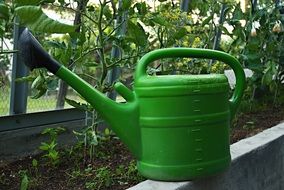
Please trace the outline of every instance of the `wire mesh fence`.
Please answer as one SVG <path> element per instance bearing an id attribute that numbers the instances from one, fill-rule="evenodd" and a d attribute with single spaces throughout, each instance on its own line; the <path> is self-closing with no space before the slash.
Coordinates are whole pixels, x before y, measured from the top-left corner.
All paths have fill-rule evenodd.
<path id="1" fill-rule="evenodd" d="M 41 97 L 37 99 L 34 99 L 30 96 L 27 97 L 27 108 L 26 112 L 29 113 L 44 111 L 49 111 L 54 110 L 56 109 L 57 95 L 57 90 L 53 91 L 48 91 Z M 9 76 L 5 75 L 1 75 L 0 78 L 0 117 L 3 116 L 9 115 L 10 107 L 11 86 L 9 80 Z M 77 94 L 73 91 L 69 90 L 67 94 L 67 98 L 75 100 L 79 100 L 79 98 Z M 72 106 L 68 105 L 70 104 L 65 103 L 64 108 L 71 108 Z M 29 95 L 30 93 L 30 88 L 28 93 Z"/>
<path id="2" fill-rule="evenodd" d="M 54 110 L 56 109 L 57 95 L 58 91 L 56 90 L 51 90 L 53 91 L 48 91 L 41 97 L 37 99 L 34 99 L 30 97 L 32 96 L 28 96 L 27 103 L 27 113 L 37 112 L 42 111 L 47 111 Z M 78 99 L 78 97 L 74 92 L 70 91 L 68 91 L 67 95 L 69 99 L 70 97 L 73 99 Z M 64 108 L 71 108 L 72 106 L 68 105 L 70 104 L 65 103 L 64 106 Z"/>
<path id="3" fill-rule="evenodd" d="M 11 57 L 6 54 L 1 54 L 0 52 L 0 116 L 8 115 L 9 113 L 10 95 L 10 82 L 11 70 L 9 67 L 10 59 Z M 4 45 L 0 45 L 0 51 L 1 53 L 2 46 Z M 2 39 L 0 39 L 0 42 L 2 42 Z"/>
<path id="4" fill-rule="evenodd" d="M 9 83 L 5 82 L 4 81 L 2 77 L 0 84 L 1 82 L 0 87 L 0 92 L 1 90 L 0 95 L 0 116 L 4 116 L 9 114 L 10 95 L 10 87 Z"/>

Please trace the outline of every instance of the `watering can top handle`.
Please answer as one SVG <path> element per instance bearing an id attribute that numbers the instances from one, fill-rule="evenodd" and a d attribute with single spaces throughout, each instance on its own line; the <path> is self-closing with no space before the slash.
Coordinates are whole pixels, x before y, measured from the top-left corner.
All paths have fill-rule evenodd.
<path id="1" fill-rule="evenodd" d="M 232 56 L 224 52 L 213 50 L 208 49 L 192 48 L 166 48 L 152 51 L 143 56 L 138 63 L 136 70 L 135 77 L 135 82 L 138 82 L 140 77 L 147 76 L 146 70 L 149 63 L 162 58 L 176 58 L 180 57 L 195 58 L 200 58 L 213 59 L 221 61 L 229 65 L 233 70 L 235 74 L 236 78 L 236 83 L 235 90 L 230 100 L 230 105 L 232 114 L 234 115 L 237 108 L 239 104 L 244 91 L 245 85 L 245 75 L 242 67 L 238 60 Z"/>

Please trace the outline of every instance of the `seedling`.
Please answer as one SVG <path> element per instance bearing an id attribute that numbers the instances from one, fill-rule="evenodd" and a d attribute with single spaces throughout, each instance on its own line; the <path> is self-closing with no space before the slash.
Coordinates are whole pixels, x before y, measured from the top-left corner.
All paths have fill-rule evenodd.
<path id="1" fill-rule="evenodd" d="M 59 153 L 56 149 L 57 145 L 57 138 L 59 133 L 65 131 L 65 129 L 61 127 L 57 127 L 59 128 L 46 128 L 42 133 L 42 134 L 47 135 L 49 135 L 49 139 L 50 138 L 48 142 L 42 142 L 40 147 L 38 148 L 44 151 L 44 153 L 43 157 L 49 158 L 48 159 L 48 161 L 50 165 L 55 166 L 59 163 Z"/>

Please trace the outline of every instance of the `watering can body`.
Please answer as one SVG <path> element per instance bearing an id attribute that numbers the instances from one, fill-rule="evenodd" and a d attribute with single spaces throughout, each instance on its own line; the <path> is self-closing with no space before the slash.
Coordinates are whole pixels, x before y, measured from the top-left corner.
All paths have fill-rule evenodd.
<path id="1" fill-rule="evenodd" d="M 172 48 L 156 50 L 146 54 L 138 63 L 135 74 L 134 88 L 133 92 L 119 82 L 115 84 L 116 91 L 124 97 L 127 102 L 123 104 L 112 101 L 68 69 L 58 63 L 47 54 L 28 30 L 24 30 L 20 36 L 19 42 L 20 46 L 20 53 L 26 64 L 30 69 L 44 67 L 66 82 L 88 101 L 102 116 L 110 125 L 119 138 L 125 143 L 137 160 L 138 171 L 144 176 L 154 180 L 173 181 L 190 180 L 215 174 L 227 168 L 230 164 L 229 133 L 230 124 L 242 97 L 245 84 L 245 75 L 240 63 L 233 57 L 223 52 L 203 49 L 181 48 Z M 227 63 L 234 70 L 236 77 L 236 85 L 232 97 L 229 99 L 229 86 L 227 78 L 222 74 L 198 75 L 181 75 L 149 76 L 146 71 L 148 64 L 156 60 L 164 58 L 177 58 L 184 57 L 214 59 Z"/>
<path id="2" fill-rule="evenodd" d="M 138 171 L 149 178 L 169 181 L 174 180 L 186 180 L 211 175 L 227 168 L 230 162 L 229 139 L 230 112 L 228 98 L 229 88 L 227 78 L 223 75 L 194 75 L 188 76 L 169 76 L 147 77 L 141 80 L 135 86 L 135 92 L 138 98 L 140 107 L 140 116 L 141 144 L 142 152 L 140 160 L 138 162 Z"/>
<path id="3" fill-rule="evenodd" d="M 230 153 L 229 132 L 230 124 L 242 95 L 245 81 L 244 73 L 238 61 L 229 55 L 222 52 L 201 49 L 179 48 L 172 48 L 153 51 L 145 55 L 138 64 L 135 76 L 134 90 L 137 96 L 139 104 L 139 125 L 141 132 L 141 157 L 138 161 L 138 169 L 140 173 L 149 178 L 154 179 L 170 181 L 179 181 L 208 176 L 222 171 L 228 167 L 231 160 Z M 230 65 L 233 69 L 236 75 L 236 88 L 231 99 L 229 99 L 229 84 L 225 75 L 221 74 L 191 75 L 176 75 L 150 76 L 146 74 L 147 65 L 152 62 L 159 59 L 170 57 L 191 57 L 200 58 L 217 59 Z"/>

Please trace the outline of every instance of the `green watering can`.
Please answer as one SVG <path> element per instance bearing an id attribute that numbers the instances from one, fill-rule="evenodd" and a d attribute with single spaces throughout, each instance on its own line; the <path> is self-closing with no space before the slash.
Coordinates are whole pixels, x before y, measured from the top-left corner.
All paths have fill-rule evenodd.
<path id="1" fill-rule="evenodd" d="M 41 67 L 45 67 L 51 72 L 66 82 L 72 87 L 92 105 L 110 125 L 112 129 L 127 146 L 136 159 L 139 172 L 145 177 L 156 180 L 171 181 L 177 181 L 190 180 L 215 174 L 224 170 L 229 166 L 231 161 L 229 139 L 229 131 L 230 123 L 235 114 L 244 91 L 245 83 L 245 75 L 240 63 L 233 57 L 223 52 L 205 49 L 181 48 L 171 48 L 155 50 L 143 56 L 137 65 L 133 92 L 118 81 L 115 85 L 115 90 L 128 102 L 124 103 L 118 103 L 110 99 L 73 73 L 50 57 L 26 28 L 20 35 L 19 44 L 20 52 L 24 62 L 32 69 Z M 236 77 L 235 91 L 229 100 L 229 84 L 227 78 L 222 74 L 194 75 L 176 75 L 150 76 L 145 72 L 149 63 L 162 58 L 173 58 L 175 57 L 200 58 L 215 59 L 226 63 L 234 70 Z"/>

